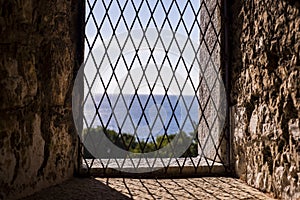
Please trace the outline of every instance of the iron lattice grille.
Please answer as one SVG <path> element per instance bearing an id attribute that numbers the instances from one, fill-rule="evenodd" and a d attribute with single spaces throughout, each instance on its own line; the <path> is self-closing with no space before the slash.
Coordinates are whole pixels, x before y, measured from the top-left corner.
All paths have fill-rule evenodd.
<path id="1" fill-rule="evenodd" d="M 85 147 L 82 153 L 83 161 L 83 167 L 89 171 L 101 168 L 101 173 L 109 173 L 111 168 L 127 172 L 148 172 L 161 168 L 165 171 L 182 172 L 187 171 L 195 173 L 225 171 L 228 163 L 226 156 L 229 151 L 226 147 L 227 139 L 223 128 L 226 112 L 226 98 L 221 73 L 221 40 L 223 29 L 223 25 L 221 21 L 221 1 L 190 0 L 186 1 L 171 0 L 167 1 L 159 0 L 154 1 L 132 0 L 121 1 L 113 0 L 86 0 L 86 9 L 85 61 L 84 65 L 83 130 L 79 133 Z M 123 150 L 116 153 L 110 152 L 109 142 Z M 169 145 L 172 152 L 152 153 Z M 179 155 L 176 150 L 183 145 L 184 141 L 191 141 Z M 125 151 L 138 153 L 133 155 L 124 153 Z M 139 156 L 144 153 L 148 156 Z"/>

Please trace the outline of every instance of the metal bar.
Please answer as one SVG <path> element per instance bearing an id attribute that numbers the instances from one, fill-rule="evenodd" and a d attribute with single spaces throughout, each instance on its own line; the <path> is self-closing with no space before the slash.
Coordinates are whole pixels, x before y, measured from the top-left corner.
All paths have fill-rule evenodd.
<path id="1" fill-rule="evenodd" d="M 75 69 L 73 73 L 73 82 L 75 82 L 75 80 L 76 76 L 79 71 L 81 66 L 84 61 L 84 49 L 85 27 L 85 1 L 72 1 L 72 6 L 74 6 L 73 10 L 77 10 L 76 15 L 74 15 L 73 20 L 74 30 L 73 34 L 76 39 L 76 45 L 75 43 L 76 48 L 75 61 Z M 77 165 L 75 168 L 75 174 L 78 175 L 81 173 L 82 159 L 82 147 L 81 142 L 79 136 L 76 138 L 78 139 L 77 146 Z M 80 91 L 77 91 L 77 95 L 79 95 L 77 101 L 78 105 L 80 105 L 79 101 L 80 103 L 84 98 L 84 84 L 83 77 L 79 77 L 80 87 L 76 88 Z M 82 106 L 78 107 L 79 119 L 83 119 L 83 109 Z M 81 120 L 76 122 L 78 122 L 77 127 L 82 130 L 83 121 Z M 79 122 L 81 121 L 82 123 Z"/>
<path id="2" fill-rule="evenodd" d="M 224 11 L 224 50 L 223 55 L 224 53 L 225 74 L 225 80 L 226 96 L 227 100 L 226 115 L 226 128 L 227 148 L 227 162 L 230 171 L 232 171 L 231 154 L 231 139 L 232 139 L 230 127 L 230 108 L 229 110 L 230 104 L 230 72 L 229 68 L 230 60 L 230 56 L 229 37 L 229 29 L 230 23 L 229 18 L 230 20 L 229 13 L 230 1 L 228 0 L 224 0 L 223 4 L 224 8 L 223 13 Z"/>

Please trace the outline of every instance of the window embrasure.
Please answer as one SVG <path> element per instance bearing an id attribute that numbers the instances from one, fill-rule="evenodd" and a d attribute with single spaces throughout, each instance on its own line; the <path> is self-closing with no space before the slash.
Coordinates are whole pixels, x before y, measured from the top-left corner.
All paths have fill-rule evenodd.
<path id="1" fill-rule="evenodd" d="M 86 0 L 85 61 L 82 66 L 83 85 L 84 89 L 83 96 L 83 129 L 78 132 L 84 146 L 82 155 L 84 168 L 90 170 L 98 168 L 107 173 L 111 169 L 116 169 L 120 171 L 137 173 L 150 172 L 160 169 L 167 171 L 172 169 L 194 173 L 218 171 L 225 171 L 227 165 L 225 157 L 227 152 L 224 128 L 226 116 L 226 95 L 221 73 L 221 40 L 223 29 L 221 21 L 221 1 L 190 0 L 186 1 L 166 0 L 149 1 L 143 0 L 110 1 L 100 0 Z"/>

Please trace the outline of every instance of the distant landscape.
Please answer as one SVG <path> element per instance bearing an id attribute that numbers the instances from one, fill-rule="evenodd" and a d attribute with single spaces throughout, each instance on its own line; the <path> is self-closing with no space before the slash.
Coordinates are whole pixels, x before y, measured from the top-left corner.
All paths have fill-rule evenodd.
<path id="1" fill-rule="evenodd" d="M 135 153 L 146 153 L 155 151 L 164 147 L 170 142 L 174 139 L 177 134 L 168 134 L 168 136 L 164 135 L 157 136 L 154 140 L 150 138 L 146 140 L 141 140 L 133 135 L 126 133 L 118 134 L 115 130 L 103 129 L 100 125 L 99 127 L 88 129 L 84 129 L 83 134 L 85 138 L 88 134 L 94 135 L 105 134 L 114 144 L 122 149 Z M 189 138 L 193 141 L 191 145 L 181 157 L 196 157 L 198 154 L 198 146 L 196 140 L 192 138 L 192 133 L 188 134 L 181 132 L 180 136 L 182 137 Z M 87 149 L 84 148 L 83 158 L 90 159 L 94 158 Z M 180 145 L 180 138 L 177 144 Z M 170 155 L 164 155 L 167 157 Z"/>
<path id="2" fill-rule="evenodd" d="M 162 95 L 150 95 L 140 94 L 136 96 L 132 94 L 123 94 L 123 97 L 116 94 L 93 94 L 93 99 L 89 96 L 84 106 L 84 115 L 86 120 L 84 123 L 85 128 L 89 127 L 94 128 L 98 126 L 107 127 L 105 128 L 117 131 L 120 129 L 125 133 L 136 133 L 140 139 L 142 138 L 146 139 L 146 135 L 150 132 L 154 137 L 164 134 L 164 132 L 171 133 L 177 133 L 181 131 L 188 133 L 196 131 L 194 129 L 198 121 L 199 107 L 197 100 L 194 96 L 185 96 L 170 95 L 166 96 Z M 190 117 L 187 120 L 185 119 L 188 113 Z"/>

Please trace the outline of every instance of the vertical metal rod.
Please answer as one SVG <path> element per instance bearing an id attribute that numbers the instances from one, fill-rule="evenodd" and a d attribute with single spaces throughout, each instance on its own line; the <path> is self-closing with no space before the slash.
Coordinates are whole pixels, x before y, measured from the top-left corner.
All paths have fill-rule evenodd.
<path id="1" fill-rule="evenodd" d="M 84 62 L 84 48 L 85 26 L 85 5 L 86 1 L 77 1 L 73 0 L 72 3 L 76 10 L 77 8 L 77 14 L 75 15 L 73 20 L 75 24 L 74 27 L 76 28 L 74 31 L 74 38 L 76 38 L 76 49 L 75 62 L 74 62 L 76 66 L 73 75 L 73 81 L 75 81 L 77 75 L 83 62 Z M 79 176 L 81 172 L 82 162 L 82 148 L 83 146 L 79 137 L 78 135 L 77 164 L 77 168 L 75 172 Z M 80 83 L 80 87 L 78 87 L 76 92 L 78 96 L 78 105 L 82 105 L 80 103 L 84 98 L 84 82 L 83 77 L 79 77 L 76 79 L 79 79 Z M 77 126 L 79 130 L 79 131 L 83 129 L 83 120 L 77 120 Z M 83 119 L 83 106 L 82 108 L 81 106 L 77 108 L 79 113 L 79 119 Z"/>
<path id="2" fill-rule="evenodd" d="M 227 160 L 230 172 L 231 170 L 232 172 L 231 155 L 231 144 L 232 146 L 231 139 L 230 120 L 230 108 L 229 110 L 230 102 L 230 93 L 229 89 L 230 85 L 229 80 L 230 82 L 229 72 L 230 74 L 229 66 L 230 58 L 229 39 L 229 18 L 230 20 L 229 13 L 229 2 L 228 0 L 224 0 L 223 3 L 224 11 L 223 9 L 224 19 L 224 54 L 225 74 L 225 78 L 226 96 L 227 100 L 226 115 L 226 126 L 227 150 Z"/>

